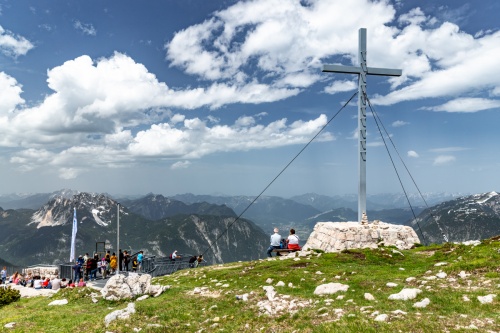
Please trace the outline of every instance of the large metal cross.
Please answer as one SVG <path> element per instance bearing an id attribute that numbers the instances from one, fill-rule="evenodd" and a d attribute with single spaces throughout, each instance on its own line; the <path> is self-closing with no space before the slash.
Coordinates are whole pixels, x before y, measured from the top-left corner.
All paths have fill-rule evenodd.
<path id="1" fill-rule="evenodd" d="M 359 147 L 358 166 L 359 172 L 358 195 L 358 222 L 361 222 L 363 213 L 366 213 L 366 75 L 394 76 L 402 76 L 402 70 L 398 69 L 377 68 L 367 67 L 366 54 L 366 28 L 359 28 L 359 49 L 358 54 L 359 62 L 359 66 L 324 65 L 322 71 L 326 72 L 356 74 L 358 75 L 358 143 Z"/>

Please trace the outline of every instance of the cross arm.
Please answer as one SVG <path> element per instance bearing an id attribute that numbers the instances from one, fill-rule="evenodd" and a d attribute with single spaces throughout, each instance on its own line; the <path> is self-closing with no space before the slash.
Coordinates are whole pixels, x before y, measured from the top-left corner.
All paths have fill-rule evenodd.
<path id="1" fill-rule="evenodd" d="M 332 72 L 336 73 L 355 74 L 360 74 L 361 70 L 360 66 L 354 66 L 332 65 L 327 64 L 323 65 L 322 72 Z M 392 76 L 401 76 L 403 70 L 399 69 L 377 68 L 371 67 L 367 67 L 367 75 Z"/>
<path id="2" fill-rule="evenodd" d="M 326 64 L 327 65 L 323 65 L 322 72 L 333 72 L 338 73 L 355 74 L 359 74 L 361 70 L 360 67 L 354 66 L 333 65 Z"/>
<path id="3" fill-rule="evenodd" d="M 400 76 L 402 75 L 402 71 L 401 69 L 397 69 L 381 68 L 367 67 L 367 74 L 371 75 L 390 76 Z"/>

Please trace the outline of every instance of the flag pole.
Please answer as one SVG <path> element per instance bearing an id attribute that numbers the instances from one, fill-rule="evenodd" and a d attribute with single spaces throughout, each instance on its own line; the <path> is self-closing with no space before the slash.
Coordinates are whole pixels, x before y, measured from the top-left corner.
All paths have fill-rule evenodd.
<path id="1" fill-rule="evenodd" d="M 117 251 L 118 261 L 119 261 L 120 260 L 119 255 L 119 248 L 120 250 L 119 241 L 119 227 L 120 223 L 119 218 L 120 209 L 120 205 L 121 204 L 117 203 Z M 120 272 L 120 263 L 118 262 L 117 265 L 117 276 Z"/>
<path id="2" fill-rule="evenodd" d="M 69 260 L 71 263 L 74 262 L 75 258 L 76 237 L 77 229 L 77 222 L 76 207 L 74 207 L 74 213 L 72 231 L 71 243 L 70 254 L 70 260 Z"/>

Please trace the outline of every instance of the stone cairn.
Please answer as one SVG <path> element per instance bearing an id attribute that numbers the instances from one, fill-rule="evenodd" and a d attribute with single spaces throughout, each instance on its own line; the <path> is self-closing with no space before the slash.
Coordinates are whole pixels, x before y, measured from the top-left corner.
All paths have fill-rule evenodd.
<path id="1" fill-rule="evenodd" d="M 339 252 L 348 249 L 376 248 L 380 245 L 389 246 L 396 246 L 399 250 L 409 249 L 421 242 L 413 228 L 407 226 L 385 223 L 378 220 L 369 223 L 367 215 L 363 213 L 361 223 L 355 222 L 318 222 L 303 248 L 304 250 L 317 249 L 327 252 Z"/>

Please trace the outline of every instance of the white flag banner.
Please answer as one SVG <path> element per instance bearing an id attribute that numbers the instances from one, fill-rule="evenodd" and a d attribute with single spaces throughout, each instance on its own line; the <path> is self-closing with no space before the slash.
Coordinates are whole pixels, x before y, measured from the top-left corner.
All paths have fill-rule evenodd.
<path id="1" fill-rule="evenodd" d="M 77 227 L 77 223 L 76 208 L 74 208 L 73 229 L 72 227 L 71 249 L 70 252 L 70 262 L 73 262 L 75 259 L 75 253 L 76 241 Z"/>

